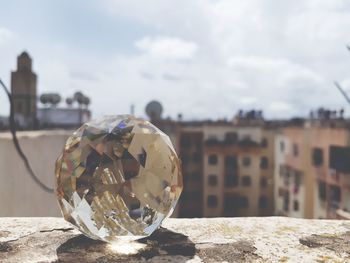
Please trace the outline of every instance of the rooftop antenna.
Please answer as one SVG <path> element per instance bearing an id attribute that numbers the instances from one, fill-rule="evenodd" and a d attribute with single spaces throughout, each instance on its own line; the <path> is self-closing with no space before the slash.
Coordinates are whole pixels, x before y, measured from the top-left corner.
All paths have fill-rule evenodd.
<path id="1" fill-rule="evenodd" d="M 350 104 L 350 98 L 338 82 L 335 81 L 334 83 L 335 85 L 338 89 L 349 104 Z"/>
<path id="2" fill-rule="evenodd" d="M 338 82 L 335 81 L 334 83 L 337 88 L 341 93 L 348 103 L 350 104 L 350 98 L 345 91 Z M 350 45 L 347 45 L 346 47 L 348 50 L 349 52 L 350 50 Z"/>

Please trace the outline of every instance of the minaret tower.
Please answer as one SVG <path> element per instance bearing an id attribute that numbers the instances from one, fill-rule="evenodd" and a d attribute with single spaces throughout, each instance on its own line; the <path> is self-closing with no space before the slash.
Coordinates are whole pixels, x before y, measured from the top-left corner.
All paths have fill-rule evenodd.
<path id="1" fill-rule="evenodd" d="M 15 117 L 16 121 L 20 127 L 30 129 L 34 127 L 36 121 L 37 107 L 36 103 L 37 93 L 37 78 L 36 74 L 32 70 L 32 60 L 27 52 L 22 52 L 17 58 L 17 70 L 11 73 L 11 91 L 13 99 L 14 105 L 14 109 Z"/>

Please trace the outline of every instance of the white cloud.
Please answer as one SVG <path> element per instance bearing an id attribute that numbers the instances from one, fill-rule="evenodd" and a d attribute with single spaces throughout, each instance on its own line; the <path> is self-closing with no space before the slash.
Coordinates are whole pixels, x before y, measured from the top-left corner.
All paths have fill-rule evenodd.
<path id="1" fill-rule="evenodd" d="M 2 27 L 0 27 L 0 45 L 1 45 L 5 44 L 11 40 L 15 37 L 15 34 L 10 30 L 6 28 Z"/>
<path id="2" fill-rule="evenodd" d="M 298 0 L 294 1 L 256 0 L 239 1 L 235 0 L 181 0 L 177 1 L 163 0 L 137 1 L 103 0 L 106 15 L 114 15 L 118 19 L 141 25 L 144 31 L 128 44 L 137 48 L 123 54 L 124 50 L 105 56 L 99 56 L 99 50 L 90 50 L 88 59 L 82 52 L 70 46 L 62 39 L 63 49 L 57 54 L 51 53 L 52 46 L 39 46 L 33 60 L 39 76 L 40 91 L 60 89 L 67 94 L 76 89 L 85 90 L 92 98 L 92 109 L 96 115 L 127 112 L 131 103 L 136 104 L 136 114 L 143 114 L 143 108 L 150 99 L 158 99 L 164 104 L 165 114 L 175 117 L 180 110 L 188 118 L 206 118 L 231 117 L 238 109 L 252 107 L 265 110 L 264 117 L 280 117 L 300 115 L 306 116 L 311 108 L 322 106 L 329 107 L 343 107 L 348 105 L 333 86 L 333 81 L 337 80 L 349 90 L 349 76 L 350 56 L 344 45 L 350 43 L 348 28 L 350 21 L 350 4 L 345 0 Z M 5 51 L 0 51 L 0 58 Z"/>
<path id="3" fill-rule="evenodd" d="M 189 59 L 193 58 L 198 47 L 194 42 L 186 41 L 178 38 L 170 37 L 145 37 L 140 40 L 136 41 L 135 46 L 140 50 L 158 59 Z"/>
<path id="4" fill-rule="evenodd" d="M 291 113 L 289 112 L 287 112 L 293 110 L 292 109 L 292 106 L 289 104 L 285 102 L 281 101 L 276 101 L 272 102 L 269 106 L 269 109 L 276 112 L 282 111 L 286 111 L 286 112 Z"/>
<path id="5" fill-rule="evenodd" d="M 256 97 L 241 97 L 240 100 L 243 105 L 251 105 L 255 104 L 258 100 Z"/>

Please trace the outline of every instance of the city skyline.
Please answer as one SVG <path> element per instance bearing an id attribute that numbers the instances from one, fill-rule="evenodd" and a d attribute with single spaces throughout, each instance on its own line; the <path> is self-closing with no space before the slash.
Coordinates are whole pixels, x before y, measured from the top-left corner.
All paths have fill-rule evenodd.
<path id="1" fill-rule="evenodd" d="M 135 104 L 135 115 L 145 116 L 144 107 L 151 100 L 159 100 L 164 106 L 164 117 L 176 118 L 178 113 L 183 113 L 184 120 L 230 118 L 240 109 L 262 109 L 266 118 L 307 116 L 310 110 L 323 106 L 333 109 L 347 108 L 347 103 L 333 85 L 333 81 L 338 80 L 348 93 L 350 88 L 349 66 L 350 56 L 345 47 L 349 42 L 347 27 L 350 22 L 350 6 L 344 1 L 298 1 L 282 5 L 271 1 L 250 1 L 244 2 L 220 1 L 168 2 L 154 1 L 150 3 L 113 1 L 106 0 L 98 3 L 90 1 L 62 1 L 53 3 L 37 0 L 30 3 L 23 1 L 14 1 L 3 4 L 4 13 L 0 18 L 0 54 L 2 61 L 0 68 L 0 77 L 9 85 L 10 71 L 15 69 L 15 57 L 26 49 L 34 59 L 34 70 L 38 75 L 38 93 L 57 92 L 65 96 L 80 89 L 91 97 L 93 117 L 109 114 L 129 113 L 131 104 Z M 5 115 L 9 112 L 6 98 L 3 94 L 0 98 L 0 115 Z M 14 18 L 14 12 L 22 19 Z"/>
<path id="2" fill-rule="evenodd" d="M 262 111 L 254 110 L 245 111 L 240 110 L 232 121 L 220 120 L 186 121 L 180 117 L 176 120 L 162 117 L 163 107 L 158 101 L 151 101 L 145 109 L 151 122 L 167 135 L 174 145 L 181 162 L 184 184 L 184 189 L 174 216 L 185 217 L 239 216 L 257 216 L 280 215 L 310 218 L 349 218 L 349 203 L 350 197 L 348 176 L 350 171 L 347 161 L 350 155 L 349 138 L 349 119 L 345 119 L 343 110 L 337 111 L 321 108 L 310 113 L 309 117 L 275 121 L 264 119 Z M 52 143 L 59 142 L 72 128 L 76 128 L 90 120 L 91 115 L 87 107 L 89 100 L 83 93 L 75 93 L 65 107 L 59 108 L 55 106 L 59 100 L 59 94 L 47 94 L 39 97 L 44 107 L 37 106 L 37 74 L 32 71 L 32 59 L 28 53 L 24 52 L 17 56 L 17 70 L 11 72 L 11 90 L 13 106 L 13 119 L 16 127 L 25 131 L 19 133 L 19 138 L 26 138 L 26 129 L 33 140 L 40 134 L 49 136 Z M 77 139 L 72 147 L 73 152 L 67 152 L 67 160 L 79 151 L 75 147 L 82 143 L 89 143 L 81 148 L 91 151 L 88 155 L 82 154 L 73 162 L 88 168 L 88 164 L 94 158 L 102 164 L 105 156 L 116 154 L 116 149 L 106 145 L 114 138 L 118 138 L 126 128 L 132 139 L 138 132 L 122 126 L 124 115 L 119 121 L 109 123 L 110 127 L 102 126 L 98 134 L 94 134 L 96 126 L 100 121 L 90 123 L 92 128 L 91 132 L 81 132 L 81 128 L 74 133 Z M 123 165 L 119 174 L 123 176 L 140 176 L 135 171 L 137 165 L 128 167 Z M 9 133 L 5 131 L 0 134 L 1 143 L 7 143 Z M 54 192 L 45 184 L 39 184 L 47 192 Z M 0 118 L 0 129 L 8 129 L 6 122 L 2 123 Z M 80 107 L 72 107 L 73 99 L 78 103 Z M 32 177 L 38 178 L 32 170 L 28 169 Z M 112 137 L 104 135 L 112 131 Z M 100 143 L 107 144 L 100 149 Z M 159 151 L 158 146 L 154 146 L 155 151 Z M 96 173 L 91 173 L 85 180 L 90 177 Z M 92 142 L 97 139 L 97 146 Z M 35 148 L 34 152 L 41 152 Z M 118 175 L 113 172 L 113 177 Z"/>

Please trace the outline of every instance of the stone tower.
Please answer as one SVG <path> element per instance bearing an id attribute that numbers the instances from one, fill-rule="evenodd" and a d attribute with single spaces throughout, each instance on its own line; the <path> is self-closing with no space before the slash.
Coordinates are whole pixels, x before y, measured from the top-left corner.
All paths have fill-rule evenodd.
<path id="1" fill-rule="evenodd" d="M 32 60 L 27 52 L 22 52 L 17 58 L 17 70 L 11 73 L 11 90 L 14 104 L 14 108 L 15 118 L 17 123 L 20 127 L 29 129 L 33 128 L 36 122 L 37 106 L 36 102 L 37 92 L 37 78 L 36 74 L 32 70 Z"/>

